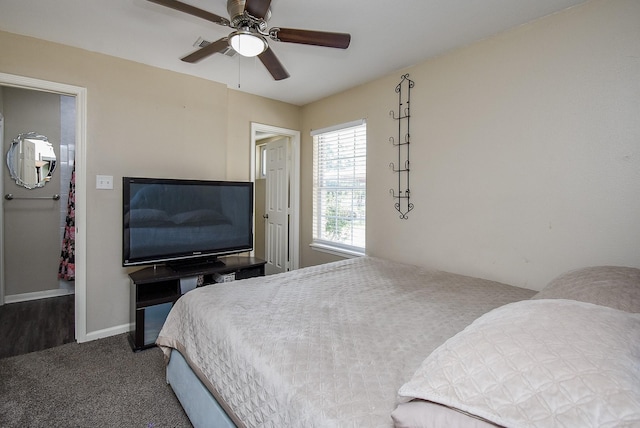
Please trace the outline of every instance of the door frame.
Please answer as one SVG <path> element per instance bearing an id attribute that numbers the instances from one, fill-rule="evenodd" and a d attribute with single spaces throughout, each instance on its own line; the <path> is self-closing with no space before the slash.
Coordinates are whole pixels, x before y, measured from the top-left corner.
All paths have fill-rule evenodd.
<path id="1" fill-rule="evenodd" d="M 258 132 L 272 133 L 288 137 L 290 138 L 291 158 L 291 165 L 289 177 L 290 197 L 290 205 L 289 209 L 290 213 L 289 248 L 290 259 L 289 264 L 290 270 L 295 270 L 299 268 L 300 246 L 300 162 L 300 131 L 263 124 L 255 122 L 251 122 L 250 157 L 250 181 L 255 183 L 256 175 L 256 145 Z M 254 227 L 256 220 L 254 215 Z M 254 207 L 255 205 L 255 195 L 254 197 Z"/>
<path id="2" fill-rule="evenodd" d="M 75 127 L 75 167 L 76 181 L 75 229 L 75 338 L 77 342 L 86 342 L 86 336 L 86 201 L 86 165 L 87 141 L 86 136 L 87 92 L 86 88 L 55 82 L 4 73 L 0 73 L 0 86 L 13 87 L 61 94 L 75 97 L 76 110 Z M 4 304 L 5 283 L 4 272 L 4 256 L 0 260 L 1 273 L 0 278 L 0 305 Z M 0 247 L 4 252 L 4 237 L 0 228 Z M 2 210 L 0 210 L 0 222 L 4 223 Z M 0 186 L 3 179 L 0 174 Z"/>

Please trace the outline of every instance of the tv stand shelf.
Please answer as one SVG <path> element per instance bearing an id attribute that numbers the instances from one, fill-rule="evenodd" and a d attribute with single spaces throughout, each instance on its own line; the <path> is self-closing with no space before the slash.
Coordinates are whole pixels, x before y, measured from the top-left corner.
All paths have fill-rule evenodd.
<path id="1" fill-rule="evenodd" d="M 133 329 L 130 333 L 130 340 L 133 350 L 137 351 L 155 346 L 155 340 L 172 306 L 181 296 L 181 279 L 203 276 L 203 286 L 215 283 L 216 274 L 224 275 L 234 273 L 236 280 L 265 275 L 265 261 L 254 257 L 238 256 L 220 257 L 219 262 L 183 267 L 176 269 L 165 266 L 148 267 L 129 274 L 131 282 L 131 321 Z"/>

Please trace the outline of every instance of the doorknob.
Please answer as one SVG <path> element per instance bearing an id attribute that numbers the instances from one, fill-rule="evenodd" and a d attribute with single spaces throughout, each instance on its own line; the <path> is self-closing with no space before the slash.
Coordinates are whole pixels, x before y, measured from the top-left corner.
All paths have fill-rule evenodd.
<path id="1" fill-rule="evenodd" d="M 270 218 L 269 217 L 268 212 L 267 214 L 263 214 L 263 218 L 266 219 Z"/>

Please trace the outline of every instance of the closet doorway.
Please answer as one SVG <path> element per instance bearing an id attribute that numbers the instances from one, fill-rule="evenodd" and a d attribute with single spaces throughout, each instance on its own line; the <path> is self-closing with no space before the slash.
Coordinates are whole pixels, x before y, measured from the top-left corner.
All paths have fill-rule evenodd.
<path id="1" fill-rule="evenodd" d="M 3 172 L 0 176 L 0 186 L 3 190 L 3 208 L 0 212 L 0 220 L 4 226 L 0 229 L 0 246 L 2 253 L 0 260 L 0 304 L 40 297 L 69 294 L 71 286 L 58 283 L 56 262 L 52 273 L 46 272 L 48 285 L 33 284 L 37 277 L 26 278 L 26 289 L 16 285 L 20 269 L 34 271 L 44 270 L 52 271 L 50 258 L 58 259 L 60 255 L 61 241 L 52 255 L 47 255 L 46 265 L 39 265 L 36 249 L 40 247 L 38 237 L 28 233 L 23 235 L 29 242 L 21 248 L 22 254 L 14 258 L 8 252 L 10 238 L 13 246 L 16 235 L 16 228 L 28 227 L 36 222 L 33 216 L 35 211 L 49 213 L 51 217 L 55 216 L 52 234 L 56 242 L 60 234 L 60 221 L 61 211 L 66 211 L 66 203 L 69 192 L 70 169 L 65 180 L 56 180 L 60 184 L 27 190 L 28 185 L 17 186 L 10 174 L 6 161 L 7 147 L 11 147 L 16 129 L 12 126 L 16 116 L 7 111 L 3 116 L 11 118 L 11 124 L 4 122 Z M 59 110 L 51 115 L 61 117 L 65 114 L 72 116 L 63 124 L 61 119 L 59 127 L 64 128 L 63 133 L 71 134 L 72 144 L 75 148 L 75 278 L 73 287 L 75 292 L 75 337 L 78 342 L 86 341 L 86 268 L 85 264 L 86 244 L 85 228 L 86 220 L 86 166 L 85 161 L 86 145 L 86 89 L 69 85 L 0 73 L 0 94 L 6 93 L 9 99 L 16 100 L 23 94 L 25 99 L 40 100 L 40 106 L 59 103 Z M 22 209 L 25 218 L 32 217 L 26 223 L 7 225 L 7 220 L 14 221 Z M 47 129 L 53 134 L 52 143 L 61 144 L 59 135 L 54 126 Z M 51 176 L 61 174 L 63 169 L 57 165 Z M 47 128 L 46 122 L 42 122 L 38 127 Z M 6 102 L 7 106 L 20 104 Z M 60 195 L 60 200 L 56 199 L 53 195 Z M 47 244 L 47 252 L 53 247 Z M 34 129 L 28 131 L 44 132 Z M 57 148 L 58 157 L 61 151 Z M 36 231 L 35 225 L 31 228 Z"/>
<path id="2" fill-rule="evenodd" d="M 251 180 L 255 185 L 254 214 L 254 249 L 255 256 L 267 260 L 266 270 L 267 274 L 299 269 L 299 219 L 300 135 L 298 131 L 255 123 L 251 123 Z M 270 165 L 275 166 L 276 172 Z"/>

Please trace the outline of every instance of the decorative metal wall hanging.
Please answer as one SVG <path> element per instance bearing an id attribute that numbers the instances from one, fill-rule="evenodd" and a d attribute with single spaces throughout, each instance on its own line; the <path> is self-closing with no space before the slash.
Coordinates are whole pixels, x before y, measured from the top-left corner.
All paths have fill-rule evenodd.
<path id="1" fill-rule="evenodd" d="M 397 148 L 397 163 L 391 162 L 389 166 L 393 172 L 397 174 L 397 190 L 392 188 L 390 192 L 392 196 L 396 201 L 394 205 L 396 210 L 400 213 L 400 219 L 408 219 L 408 214 L 414 207 L 410 200 L 410 145 L 411 141 L 410 130 L 410 96 L 411 90 L 414 86 L 414 81 L 409 79 L 409 73 L 402 76 L 400 83 L 396 86 L 395 91 L 398 95 L 398 113 L 392 110 L 389 114 L 398 123 L 397 140 L 393 137 L 389 138 L 390 143 Z"/>

